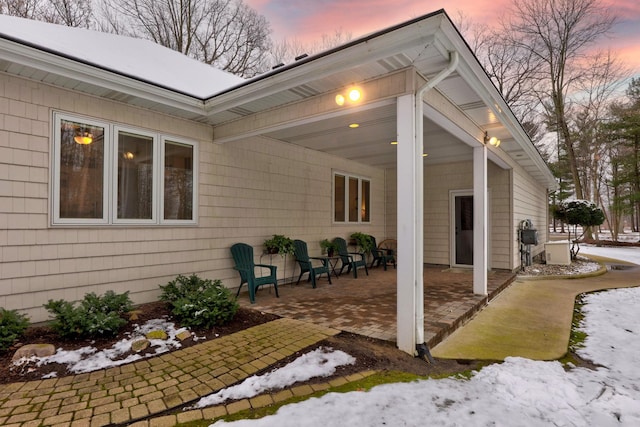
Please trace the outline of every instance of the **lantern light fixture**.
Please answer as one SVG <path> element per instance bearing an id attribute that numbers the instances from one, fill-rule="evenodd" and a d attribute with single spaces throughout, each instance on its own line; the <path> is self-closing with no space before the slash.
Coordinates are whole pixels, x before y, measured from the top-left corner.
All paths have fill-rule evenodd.
<path id="1" fill-rule="evenodd" d="M 496 136 L 489 137 L 487 132 L 485 132 L 484 141 L 485 145 L 488 144 L 496 148 L 500 146 L 501 142 Z"/>

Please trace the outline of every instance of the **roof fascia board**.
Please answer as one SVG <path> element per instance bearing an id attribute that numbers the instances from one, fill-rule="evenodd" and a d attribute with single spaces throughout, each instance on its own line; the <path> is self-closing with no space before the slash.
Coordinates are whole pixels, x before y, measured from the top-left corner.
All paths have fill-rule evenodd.
<path id="1" fill-rule="evenodd" d="M 393 33 L 383 33 L 384 37 L 378 37 L 343 46 L 339 49 L 306 58 L 281 71 L 260 76 L 218 95 L 214 95 L 205 102 L 207 113 L 212 115 L 250 101 L 262 98 L 281 91 L 325 77 L 350 68 L 355 64 L 365 62 L 373 62 L 413 46 L 429 46 L 435 41 L 435 34 L 439 28 L 442 17 L 431 17 L 432 21 L 427 20 L 414 23 L 410 26 L 404 27 Z M 415 34 L 422 34 L 417 39 Z"/>
<path id="2" fill-rule="evenodd" d="M 199 115 L 204 115 L 203 100 L 184 94 L 180 93 L 107 70 L 103 69 L 52 53 L 6 39 L 0 37 L 0 58 L 41 71 L 134 96 Z"/>

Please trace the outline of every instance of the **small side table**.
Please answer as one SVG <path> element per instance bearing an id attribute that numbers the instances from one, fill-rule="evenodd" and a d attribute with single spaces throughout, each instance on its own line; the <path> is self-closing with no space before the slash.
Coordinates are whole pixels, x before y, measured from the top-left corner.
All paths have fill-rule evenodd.
<path id="1" fill-rule="evenodd" d="M 334 256 L 328 257 L 327 255 L 327 257 L 331 271 L 336 278 L 340 277 L 338 276 L 340 275 L 336 272 L 336 268 L 338 264 L 338 263 L 341 259 L 341 257 L 339 256 Z"/>

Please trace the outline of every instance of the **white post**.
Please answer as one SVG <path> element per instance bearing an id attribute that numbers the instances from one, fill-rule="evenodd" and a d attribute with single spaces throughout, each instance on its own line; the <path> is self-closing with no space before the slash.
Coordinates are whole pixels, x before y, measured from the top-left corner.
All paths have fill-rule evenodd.
<path id="1" fill-rule="evenodd" d="M 397 345 L 399 349 L 413 355 L 415 354 L 416 336 L 416 283 L 423 280 L 422 271 L 417 275 L 417 266 L 422 266 L 421 250 L 418 251 L 417 227 L 422 218 L 417 216 L 417 212 L 422 210 L 422 206 L 418 206 L 418 199 L 417 194 L 422 191 L 422 182 L 417 182 L 417 168 L 416 153 L 418 149 L 415 136 L 415 97 L 412 93 L 398 97 L 397 104 L 397 240 L 398 263 L 397 276 Z M 419 157 L 420 167 L 423 158 Z"/>
<path id="2" fill-rule="evenodd" d="M 483 295 L 487 295 L 487 272 L 488 268 L 487 245 L 487 238 L 488 232 L 487 227 L 488 221 L 487 204 L 487 148 L 484 144 L 473 149 L 473 189 L 474 199 L 473 264 L 473 290 L 474 294 Z"/>

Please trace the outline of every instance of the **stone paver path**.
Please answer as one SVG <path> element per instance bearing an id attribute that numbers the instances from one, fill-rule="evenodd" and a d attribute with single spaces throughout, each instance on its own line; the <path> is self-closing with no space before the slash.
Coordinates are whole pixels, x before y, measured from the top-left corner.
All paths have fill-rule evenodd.
<path id="1" fill-rule="evenodd" d="M 72 376 L 0 385 L 0 424 L 7 427 L 46 426 L 100 426 L 112 424 L 125 424 L 152 417 L 171 409 L 176 408 L 236 383 L 303 349 L 339 332 L 338 330 L 291 319 L 279 319 L 274 321 L 191 347 L 119 367 Z"/>

